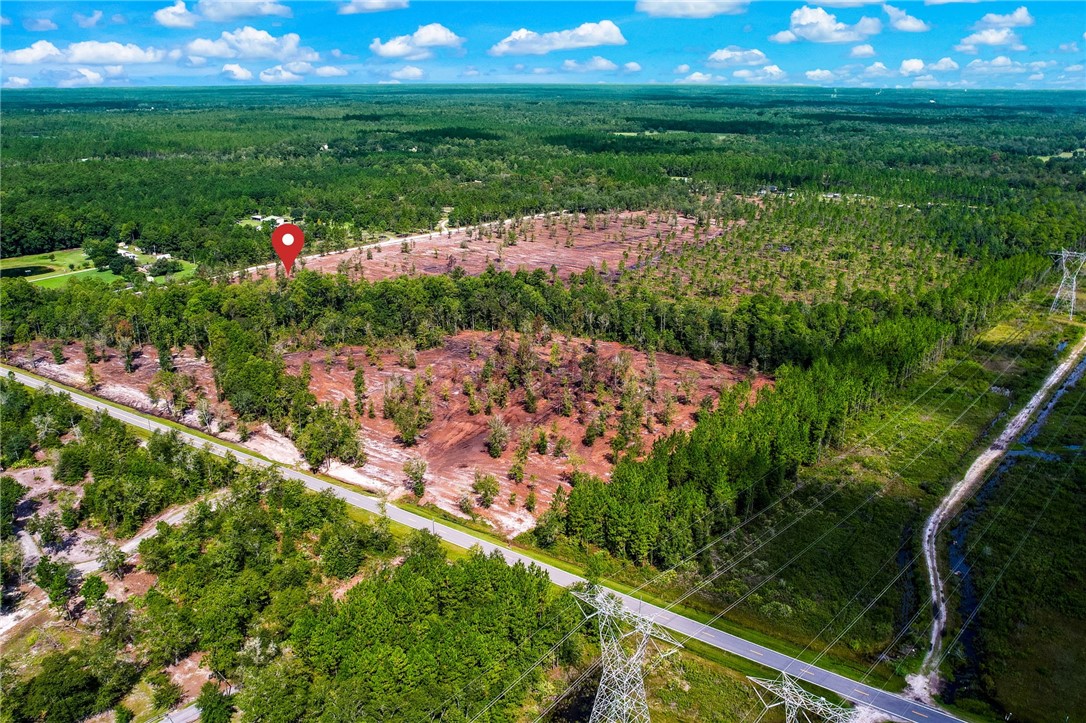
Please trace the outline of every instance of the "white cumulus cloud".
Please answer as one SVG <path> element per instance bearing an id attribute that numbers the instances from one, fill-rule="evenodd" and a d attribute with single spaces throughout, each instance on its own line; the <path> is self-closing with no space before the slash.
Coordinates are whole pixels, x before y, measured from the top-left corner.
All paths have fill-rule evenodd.
<path id="1" fill-rule="evenodd" d="M 573 29 L 544 33 L 540 33 L 522 28 L 515 31 L 492 47 L 488 52 L 494 56 L 517 55 L 541 55 L 555 51 L 610 45 L 625 45 L 627 42 L 617 25 L 609 20 L 603 20 L 597 23 L 587 22 Z"/>
<path id="2" fill-rule="evenodd" d="M 1034 25 L 1035 21 L 1025 6 L 1020 6 L 1012 13 L 1005 15 L 1001 15 L 994 13 L 989 13 L 985 15 L 973 26 L 977 29 L 990 28 L 1005 28 L 1028 27 Z"/>
<path id="3" fill-rule="evenodd" d="M 438 23 L 433 23 L 418 27 L 413 34 L 394 37 L 385 42 L 375 37 L 369 47 L 372 52 L 380 57 L 393 58 L 403 58 L 409 60 L 419 60 L 432 57 L 434 48 L 458 48 L 465 42 L 465 38 L 460 37 L 446 27 Z"/>
<path id="4" fill-rule="evenodd" d="M 770 36 L 771 41 L 781 43 L 790 43 L 802 39 L 818 43 L 832 43 L 859 42 L 882 31 L 882 23 L 877 18 L 863 17 L 853 26 L 838 21 L 835 15 L 826 12 L 823 8 L 805 6 L 791 12 L 789 29 L 782 31 Z"/>
<path id="5" fill-rule="evenodd" d="M 35 41 L 30 47 L 3 53 L 2 58 L 4 63 L 17 65 L 32 64 L 53 60 L 59 60 L 63 58 L 61 51 L 53 44 L 44 40 Z"/>
<path id="6" fill-rule="evenodd" d="M 690 72 L 690 68 L 689 64 L 683 64 L 678 65 L 674 68 L 672 72 L 677 75 L 685 74 Z"/>
<path id="7" fill-rule="evenodd" d="M 730 15 L 741 14 L 747 11 L 750 0 L 638 0 L 636 10 L 654 17 L 683 18 L 707 18 L 722 15 Z"/>
<path id="8" fill-rule="evenodd" d="M 73 19 L 80 28 L 94 28 L 103 16 L 103 12 L 100 10 L 96 10 L 87 16 L 80 13 L 73 13 Z"/>
<path id="9" fill-rule="evenodd" d="M 943 57 L 938 61 L 928 65 L 924 68 L 928 71 L 943 72 L 957 70 L 959 69 L 959 64 L 949 57 Z"/>
<path id="10" fill-rule="evenodd" d="M 890 75 L 891 72 L 887 66 L 881 62 L 877 61 L 865 68 L 863 74 L 866 77 L 884 77 Z"/>
<path id="11" fill-rule="evenodd" d="M 718 67 L 763 65 L 769 62 L 764 52 L 758 49 L 744 49 L 735 45 L 730 45 L 725 48 L 716 50 L 708 56 L 708 64 Z"/>
<path id="12" fill-rule="evenodd" d="M 174 5 L 162 8 L 154 12 L 153 17 L 159 24 L 165 27 L 176 28 L 190 28 L 195 27 L 200 18 L 195 14 L 189 11 L 184 0 L 176 0 Z"/>
<path id="13" fill-rule="evenodd" d="M 890 24 L 893 29 L 905 32 L 925 32 L 931 30 L 931 26 L 927 23 L 915 17 L 910 15 L 905 11 L 889 5 L 883 5 L 884 9 L 890 19 Z"/>
<path id="14" fill-rule="evenodd" d="M 699 72 L 696 71 L 683 78 L 678 79 L 674 82 L 682 84 L 705 84 L 721 80 L 723 79 L 719 76 L 715 76 L 711 74 Z"/>
<path id="15" fill-rule="evenodd" d="M 28 78 L 17 76 L 11 76 L 4 82 L 3 87 L 8 88 L 23 88 L 31 86 L 31 82 Z"/>
<path id="16" fill-rule="evenodd" d="M 159 62 L 165 57 L 166 53 L 153 47 L 143 48 L 131 43 L 123 45 L 115 41 L 102 42 L 98 41 L 85 41 L 69 44 L 65 54 L 65 62 L 83 64 L 111 64 L 130 63 L 134 64 Z"/>
<path id="17" fill-rule="evenodd" d="M 914 58 L 912 59 L 907 59 L 902 61 L 899 67 L 899 72 L 903 75 L 912 75 L 921 73 L 924 69 L 925 65 L 924 60 Z"/>
<path id="18" fill-rule="evenodd" d="M 253 79 L 253 72 L 240 65 L 235 63 L 223 64 L 221 72 L 222 74 L 233 80 L 242 81 L 247 81 Z"/>
<path id="19" fill-rule="evenodd" d="M 618 66 L 613 62 L 607 59 L 597 55 L 582 63 L 572 60 L 565 60 L 560 68 L 565 72 L 608 72 L 617 70 Z"/>
<path id="20" fill-rule="evenodd" d="M 783 80 L 787 77 L 787 73 L 776 65 L 768 65 L 758 69 L 744 68 L 733 72 L 733 77 L 751 83 L 764 83 Z"/>
<path id="21" fill-rule="evenodd" d="M 990 61 L 986 61 L 978 59 L 972 61 L 966 66 L 965 70 L 971 73 L 986 74 L 991 75 L 1014 74 L 1026 72 L 1027 68 L 1024 64 L 1013 60 L 1006 56 L 998 56 Z"/>
<path id="22" fill-rule="evenodd" d="M 244 17 L 270 16 L 287 17 L 292 17 L 292 12 L 290 8 L 280 3 L 269 0 L 256 1 L 250 0 L 199 0 L 195 8 L 200 15 L 214 22 L 225 22 Z"/>
<path id="23" fill-rule="evenodd" d="M 296 82 L 303 79 L 302 75 L 292 72 L 280 64 L 259 72 L 259 78 L 262 82 L 269 83 L 279 83 Z"/>
<path id="24" fill-rule="evenodd" d="M 425 74 L 421 68 L 414 66 L 408 65 L 389 73 L 390 77 L 397 80 L 418 80 L 424 78 Z"/>
<path id="25" fill-rule="evenodd" d="M 280 37 L 276 37 L 265 31 L 246 26 L 231 32 L 223 31 L 218 39 L 197 38 L 186 45 L 186 52 L 193 55 L 220 58 L 269 59 L 284 61 L 304 61 L 311 62 L 319 60 L 319 55 L 311 48 L 300 46 L 300 36 L 295 33 L 288 33 Z"/>
<path id="26" fill-rule="evenodd" d="M 623 64 L 622 68 L 624 73 L 637 73 L 642 71 L 642 67 L 639 63 L 634 61 L 630 61 Z"/>
<path id="27" fill-rule="evenodd" d="M 834 74 L 832 71 L 824 69 L 807 70 L 805 73 L 806 78 L 812 81 L 819 82 L 828 82 L 834 79 Z"/>
<path id="28" fill-rule="evenodd" d="M 349 73 L 344 69 L 336 66 L 322 66 L 315 69 L 314 74 L 319 77 L 340 77 L 345 76 Z"/>
<path id="29" fill-rule="evenodd" d="M 877 53 L 871 44 L 862 44 L 853 47 L 850 52 L 850 57 L 857 58 L 867 58 L 872 57 Z"/>
<path id="30" fill-rule="evenodd" d="M 954 49 L 960 52 L 971 53 L 977 53 L 979 46 L 1000 47 L 1004 46 L 1015 51 L 1021 51 L 1026 49 L 1016 32 L 1010 28 L 987 28 L 973 33 L 963 39 Z"/>

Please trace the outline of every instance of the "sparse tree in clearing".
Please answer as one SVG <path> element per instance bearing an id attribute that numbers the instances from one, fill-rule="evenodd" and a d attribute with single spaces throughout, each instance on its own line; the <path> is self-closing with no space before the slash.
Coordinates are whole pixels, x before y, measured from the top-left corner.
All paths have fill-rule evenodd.
<path id="1" fill-rule="evenodd" d="M 519 484 L 524 481 L 525 471 L 525 461 L 522 459 L 516 458 L 510 468 L 508 475 L 510 479 Z"/>
<path id="2" fill-rule="evenodd" d="M 50 348 L 51 353 L 56 364 L 62 364 L 66 361 L 61 343 L 59 341 L 53 343 Z"/>
<path id="3" fill-rule="evenodd" d="M 534 385 L 530 377 L 526 381 L 525 385 L 524 404 L 524 408 L 527 413 L 532 414 L 536 413 L 538 408 L 538 397 L 534 389 Z"/>
<path id="4" fill-rule="evenodd" d="M 196 408 L 197 420 L 203 428 L 210 431 L 215 421 L 216 417 L 214 409 L 206 397 L 202 397 L 197 401 Z"/>
<path id="5" fill-rule="evenodd" d="M 548 440 L 546 431 L 542 428 L 539 428 L 536 433 L 535 442 L 535 448 L 538 454 L 542 455 L 546 455 L 548 450 Z"/>
<path id="6" fill-rule="evenodd" d="M 603 436 L 606 429 L 602 412 L 594 415 L 593 418 L 586 427 L 583 440 L 584 446 L 592 446 L 596 440 Z"/>
<path id="7" fill-rule="evenodd" d="M 494 500 L 499 493 L 500 489 L 497 479 L 494 475 L 483 473 L 476 469 L 472 490 L 479 498 L 479 502 L 483 507 L 488 508 L 492 506 Z"/>
<path id="8" fill-rule="evenodd" d="M 409 386 L 404 378 L 401 376 L 386 386 L 383 405 L 383 414 L 386 419 L 391 419 L 395 425 L 405 446 L 413 446 L 422 430 L 433 420 L 431 402 L 424 380 L 420 377 L 416 378 L 414 384 Z"/>
<path id="9" fill-rule="evenodd" d="M 117 579 L 121 577 L 127 561 L 127 556 L 121 548 L 103 538 L 98 538 L 88 545 L 95 551 L 96 560 L 103 569 Z"/>
<path id="10" fill-rule="evenodd" d="M 35 567 L 34 578 L 36 583 L 48 596 L 51 604 L 59 610 L 66 619 L 70 616 L 68 606 L 72 593 L 69 578 L 74 568 L 70 563 L 62 562 L 54 562 L 47 556 L 43 556 Z"/>
<path id="11" fill-rule="evenodd" d="M 558 411 L 562 416 L 569 417 L 572 415 L 574 408 L 574 399 L 571 391 L 568 386 L 564 386 L 562 390 L 561 398 Z"/>
<path id="12" fill-rule="evenodd" d="M 648 364 L 645 373 L 645 381 L 649 399 L 655 402 L 660 375 L 659 369 L 656 362 L 656 356 L 654 351 L 650 351 L 648 355 Z"/>
<path id="13" fill-rule="evenodd" d="M 465 494 L 458 500 L 458 507 L 462 513 L 473 516 L 474 518 L 474 504 L 472 501 L 470 496 Z"/>
<path id="14" fill-rule="evenodd" d="M 678 388 L 681 401 L 685 404 L 690 404 L 693 399 L 694 394 L 696 390 L 697 380 L 697 374 L 694 372 L 686 372 L 681 376 Z"/>
<path id="15" fill-rule="evenodd" d="M 355 408 L 360 416 L 365 413 L 365 409 L 367 393 L 367 387 L 363 368 L 360 367 L 355 370 L 353 377 L 353 383 L 355 398 Z"/>
<path id="16" fill-rule="evenodd" d="M 535 490 L 531 489 L 525 498 L 524 507 L 530 513 L 534 512 L 537 506 L 537 496 Z"/>
<path id="17" fill-rule="evenodd" d="M 88 367 L 92 364 L 97 363 L 100 359 L 95 344 L 92 340 L 88 339 L 83 342 L 83 347 Z"/>
<path id="18" fill-rule="evenodd" d="M 95 391 L 98 386 L 98 379 L 92 366 L 88 363 L 85 369 L 84 376 L 84 382 L 89 391 Z"/>
<path id="19" fill-rule="evenodd" d="M 511 429 L 501 418 L 494 416 L 489 419 L 488 424 L 489 430 L 487 440 L 487 449 L 491 457 L 495 458 L 499 458 L 508 445 L 511 433 Z"/>
<path id="20" fill-rule="evenodd" d="M 37 535 L 42 545 L 47 548 L 52 548 L 60 545 L 64 539 L 60 514 L 56 510 L 43 515 L 36 514 L 26 522 L 26 531 L 33 535 Z"/>
<path id="21" fill-rule="evenodd" d="M 424 496 L 425 492 L 425 476 L 428 465 L 424 460 L 415 458 L 404 463 L 404 471 L 408 478 L 412 484 L 412 489 L 416 497 L 420 498 Z"/>
<path id="22" fill-rule="evenodd" d="M 663 403 L 658 413 L 657 418 L 663 427 L 669 427 L 673 421 L 676 409 L 676 404 L 674 396 L 669 392 L 665 395 Z"/>

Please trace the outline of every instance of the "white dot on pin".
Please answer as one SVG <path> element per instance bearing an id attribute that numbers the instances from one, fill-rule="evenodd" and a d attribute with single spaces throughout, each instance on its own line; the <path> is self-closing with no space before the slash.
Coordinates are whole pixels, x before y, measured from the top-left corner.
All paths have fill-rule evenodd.
<path id="1" fill-rule="evenodd" d="M 291 246 L 294 241 L 294 237 L 291 233 L 287 233 L 282 236 L 282 241 L 285 246 Z"/>

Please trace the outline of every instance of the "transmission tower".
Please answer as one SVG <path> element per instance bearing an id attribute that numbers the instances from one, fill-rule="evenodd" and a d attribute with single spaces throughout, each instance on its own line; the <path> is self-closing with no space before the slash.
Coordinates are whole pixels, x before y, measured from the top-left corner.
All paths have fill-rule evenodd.
<path id="1" fill-rule="evenodd" d="M 1062 275 L 1061 283 L 1053 301 L 1050 311 L 1055 312 L 1065 304 L 1069 307 L 1069 317 L 1072 321 L 1074 317 L 1077 289 L 1077 278 L 1086 263 L 1086 252 L 1075 252 L 1064 249 L 1059 253 L 1051 254 L 1059 258 Z"/>
<path id="2" fill-rule="evenodd" d="M 646 697 L 643 666 L 650 650 L 662 656 L 670 655 L 681 645 L 651 620 L 625 609 L 617 597 L 597 585 L 584 590 L 572 592 L 586 618 L 596 617 L 601 647 L 602 673 L 589 723 L 649 723 L 650 719 Z M 662 648 L 657 641 L 667 644 Z"/>
<path id="3" fill-rule="evenodd" d="M 798 723 L 802 720 L 812 723 L 812 718 L 807 714 L 812 713 L 827 723 L 847 723 L 853 718 L 854 710 L 832 703 L 821 697 L 807 691 L 798 685 L 795 680 L 783 673 L 780 680 L 750 678 L 751 681 L 773 695 L 768 703 L 757 686 L 754 690 L 767 710 L 779 706 L 784 706 L 786 723 Z"/>

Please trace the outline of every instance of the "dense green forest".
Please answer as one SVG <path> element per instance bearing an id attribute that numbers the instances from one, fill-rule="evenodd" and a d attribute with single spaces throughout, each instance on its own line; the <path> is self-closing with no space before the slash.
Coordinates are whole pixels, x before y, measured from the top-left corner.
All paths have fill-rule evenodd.
<path id="1" fill-rule="evenodd" d="M 937 92 L 938 105 L 928 105 L 929 92 L 844 90 L 836 101 L 817 89 L 513 88 L 424 89 L 338 88 L 117 90 L 24 92 L 7 99 L 3 108 L 4 256 L 79 247 L 89 239 L 113 238 L 199 262 L 207 268 L 271 259 L 263 231 L 236 223 L 257 212 L 304 219 L 308 240 L 338 246 L 380 234 L 435 228 L 446 206 L 451 224 L 469 224 L 543 211 L 659 208 L 713 214 L 718 193 L 751 195 L 765 187 L 871 196 L 927 208 L 941 236 L 956 245 L 1001 253 L 1009 246 L 1070 243 L 1077 240 L 1083 209 L 1071 197 L 1086 190 L 1081 159 L 1041 161 L 1034 157 L 1081 146 L 1086 127 L 1077 93 Z"/>
<path id="2" fill-rule="evenodd" d="M 176 487 L 167 498 L 174 503 L 225 485 L 225 497 L 197 502 L 180 526 L 159 522 L 156 532 L 139 544 L 139 568 L 154 576 L 155 584 L 144 594 L 122 601 L 108 594 L 100 573 L 79 577 L 70 564 L 44 556 L 30 573 L 62 614 L 81 618 L 86 630 L 80 645 L 45 655 L 28 678 L 3 668 L 4 721 L 76 721 L 119 705 L 142 679 L 155 691 L 155 707 L 178 700 L 179 690 L 159 671 L 200 650 L 206 668 L 244 686 L 233 702 L 206 691 L 203 703 L 240 707 L 243 720 L 427 720 L 435 709 L 454 721 L 472 718 L 492 698 L 512 684 L 502 701 L 478 720 L 508 720 L 540 683 L 542 672 L 519 679 L 520 672 L 573 629 L 580 613 L 538 568 L 508 567 L 501 557 L 474 552 L 450 564 L 437 537 L 421 531 L 408 539 L 395 566 L 386 563 L 400 549 L 383 521 L 367 525 L 351 520 L 344 502 L 330 493 L 311 495 L 301 484 L 185 448 L 171 435 L 154 435 L 142 446 L 126 427 L 109 417 L 81 414 L 63 395 L 32 391 L 4 380 L 0 389 L 5 440 L 28 435 L 27 447 L 4 449 L 12 462 L 32 451 L 53 450 L 57 479 L 83 484 L 84 496 L 60 524 L 69 529 L 84 524 L 130 536 L 129 511 L 147 516 L 157 510 L 156 487 Z M 5 577 L 18 578 L 19 553 L 10 551 L 14 507 L 28 490 L 7 476 L 0 478 Z M 547 666 L 578 662 L 582 639 L 569 635 Z M 339 600 L 329 593 L 365 567 L 368 575 Z M 107 571 L 119 578 L 126 573 L 124 555 Z M 77 439 L 61 443 L 77 428 Z"/>

